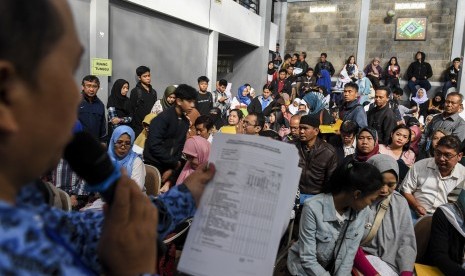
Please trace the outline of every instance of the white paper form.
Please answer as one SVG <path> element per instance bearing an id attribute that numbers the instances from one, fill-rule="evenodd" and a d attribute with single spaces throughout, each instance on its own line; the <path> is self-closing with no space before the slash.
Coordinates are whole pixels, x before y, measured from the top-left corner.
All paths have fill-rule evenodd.
<path id="1" fill-rule="evenodd" d="M 212 181 L 207 185 L 184 246 L 178 270 L 189 274 L 210 276 L 225 275 L 272 275 L 274 264 L 283 227 L 289 223 L 290 211 L 294 202 L 301 171 L 298 165 L 299 156 L 295 146 L 263 137 L 247 135 L 233 135 L 220 133 L 215 135 L 209 160 L 216 165 L 216 174 Z"/>

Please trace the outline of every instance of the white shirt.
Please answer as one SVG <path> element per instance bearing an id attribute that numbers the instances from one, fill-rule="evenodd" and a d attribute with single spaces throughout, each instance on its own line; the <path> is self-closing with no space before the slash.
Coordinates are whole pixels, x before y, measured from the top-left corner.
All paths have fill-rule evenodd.
<path id="1" fill-rule="evenodd" d="M 134 161 L 130 178 L 134 180 L 143 192 L 145 192 L 145 181 L 146 173 L 145 166 L 141 158 L 135 158 Z"/>
<path id="2" fill-rule="evenodd" d="M 442 178 L 433 157 L 421 160 L 415 163 L 409 171 L 404 180 L 401 186 L 401 190 L 406 193 L 412 194 L 420 205 L 424 207 L 428 213 L 434 213 L 436 208 L 448 202 L 448 195 L 458 186 L 462 188 L 465 180 L 465 167 L 458 163 L 456 165 L 450 175 Z"/>

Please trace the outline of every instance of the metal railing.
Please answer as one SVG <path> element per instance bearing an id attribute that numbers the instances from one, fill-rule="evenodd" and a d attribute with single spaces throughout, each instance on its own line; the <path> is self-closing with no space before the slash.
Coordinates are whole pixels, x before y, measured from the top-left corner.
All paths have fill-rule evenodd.
<path id="1" fill-rule="evenodd" d="M 259 4 L 260 0 L 233 0 L 248 9 L 255 12 L 257 14 L 259 14 Z"/>

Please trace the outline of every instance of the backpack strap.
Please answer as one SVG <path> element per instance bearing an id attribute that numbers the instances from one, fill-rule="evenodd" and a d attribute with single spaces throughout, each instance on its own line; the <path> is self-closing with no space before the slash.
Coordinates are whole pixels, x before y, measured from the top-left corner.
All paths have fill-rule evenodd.
<path id="1" fill-rule="evenodd" d="M 369 233 L 361 243 L 362 247 L 363 246 L 367 244 L 373 239 L 377 232 L 381 224 L 387 210 L 388 210 L 390 203 L 390 201 L 392 194 L 385 199 L 381 202 L 380 207 L 377 212 L 375 218 L 374 222 Z"/>

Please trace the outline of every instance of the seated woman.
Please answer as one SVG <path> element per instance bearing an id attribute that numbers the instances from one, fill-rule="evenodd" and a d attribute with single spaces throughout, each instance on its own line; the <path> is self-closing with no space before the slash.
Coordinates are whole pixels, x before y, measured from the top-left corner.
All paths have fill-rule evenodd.
<path id="1" fill-rule="evenodd" d="M 241 107 L 246 107 L 250 104 L 252 99 L 251 98 L 249 95 L 250 92 L 247 85 L 244 85 L 238 88 L 237 99 L 238 100 Z"/>
<path id="2" fill-rule="evenodd" d="M 395 159 L 389 156 L 382 154 L 373 156 L 366 162 L 373 165 L 381 172 L 383 179 L 383 186 L 381 190 L 379 198 L 375 203 L 371 205 L 366 225 L 371 227 L 366 227 L 364 238 L 361 243 L 361 247 L 357 253 L 354 262 L 354 267 L 360 271 L 364 276 L 385 275 L 413 275 L 413 271 L 416 255 L 416 242 L 414 230 L 409 207 L 407 201 L 399 192 L 395 191 L 396 187 L 399 182 L 399 171 L 397 163 Z M 378 222 L 376 220 L 378 216 L 382 219 Z M 383 210 L 383 206 L 389 206 Z"/>
<path id="3" fill-rule="evenodd" d="M 437 267 L 446 275 L 454 275 L 461 276 L 465 275 L 464 261 L 465 239 L 465 191 L 462 189 L 456 202 L 443 205 L 436 209 L 435 213 L 433 214 L 429 244 L 425 258 L 426 263 Z"/>
<path id="4" fill-rule="evenodd" d="M 365 127 L 360 130 L 356 136 L 356 142 L 355 153 L 345 157 L 344 162 L 346 162 L 350 160 L 354 160 L 360 162 L 364 162 L 373 156 L 379 153 L 379 147 L 377 134 L 376 130 L 370 127 Z"/>
<path id="5" fill-rule="evenodd" d="M 224 133 L 237 134 L 235 133 L 241 134 L 242 132 L 242 120 L 244 116 L 242 111 L 239 109 L 232 109 L 229 114 L 228 119 L 228 124 L 229 125 L 221 127 L 222 128 L 218 131 Z"/>
<path id="6" fill-rule="evenodd" d="M 157 114 L 157 115 L 163 111 L 174 105 L 176 98 L 174 92 L 176 88 L 176 86 L 175 85 L 171 85 L 165 88 L 163 99 L 157 100 L 152 108 L 151 113 Z"/>
<path id="7" fill-rule="evenodd" d="M 136 139 L 133 146 L 133 151 L 142 156 L 145 145 L 145 143 L 147 139 L 149 131 L 149 126 L 151 122 L 157 115 L 153 113 L 148 113 L 144 118 L 143 123 L 142 121 L 143 129 L 142 131 Z"/>
<path id="8" fill-rule="evenodd" d="M 379 191 L 383 184 L 383 180 L 379 171 L 372 164 L 350 161 L 338 167 L 332 175 L 328 184 L 324 189 L 324 193 L 316 195 L 305 201 L 300 219 L 299 239 L 290 247 L 287 262 L 288 269 L 291 275 L 350 275 L 353 265 L 353 261 L 363 235 L 365 220 L 369 211 L 366 207 L 374 202 L 379 197 Z"/>
<path id="9" fill-rule="evenodd" d="M 428 115 L 432 115 L 442 113 L 444 110 L 445 99 L 442 92 L 437 92 L 434 97 L 434 98 L 430 99 L 422 104 L 420 106 L 420 115 L 424 117 L 425 119 Z"/>
<path id="10" fill-rule="evenodd" d="M 137 183 L 141 190 L 145 190 L 144 186 L 146 173 L 144 164 L 142 160 L 132 149 L 134 142 L 135 138 L 135 134 L 133 130 L 128 126 L 119 126 L 114 130 L 109 143 L 108 148 L 108 153 L 111 159 L 117 163 L 120 166 L 125 168 L 129 177 L 133 179 Z"/>
<path id="11" fill-rule="evenodd" d="M 347 60 L 339 75 L 339 77 L 336 83 L 335 89 L 340 91 L 343 90 L 345 84 L 350 82 L 354 82 L 357 81 L 358 75 L 358 67 L 355 61 L 355 56 L 351 55 Z"/>
<path id="12" fill-rule="evenodd" d="M 208 158 L 210 153 L 210 143 L 204 138 L 200 136 L 194 136 L 186 140 L 183 151 L 183 155 L 184 155 L 187 161 L 182 170 L 176 182 L 177 185 L 182 184 L 186 178 L 196 170 L 198 166 L 208 162 Z"/>
<path id="13" fill-rule="evenodd" d="M 387 145 L 379 145 L 379 153 L 388 155 L 394 158 L 397 162 L 400 170 L 400 174 L 398 174 L 400 180 L 403 180 L 409 169 L 414 163 L 416 157 L 414 152 L 410 149 L 411 133 L 410 128 L 404 125 L 397 125 L 393 130 L 390 137 Z"/>
<path id="14" fill-rule="evenodd" d="M 312 115 L 316 116 L 320 118 L 320 124 L 323 125 L 330 125 L 333 121 L 333 119 L 329 113 L 325 108 L 323 101 L 325 100 L 325 98 L 323 94 L 319 92 L 312 91 L 312 92 L 306 94 L 303 98 L 303 99 L 307 104 L 309 109 L 308 114 L 308 115 Z"/>
<path id="15" fill-rule="evenodd" d="M 288 108 L 289 112 L 293 115 L 295 115 L 298 111 L 299 104 L 301 99 L 299 98 L 295 98 L 292 103 Z"/>
<path id="16" fill-rule="evenodd" d="M 420 107 L 426 108 L 425 107 L 421 105 L 429 100 L 425 89 L 423 88 L 419 88 L 417 91 L 416 96 L 411 99 L 410 107 L 414 114 L 416 113 L 417 114 L 413 116 L 418 118 L 420 114 L 425 112 L 425 111 L 420 109 Z"/>
<path id="17" fill-rule="evenodd" d="M 397 57 L 391 57 L 391 58 L 385 69 L 385 86 L 386 86 L 392 89 L 398 87 L 400 87 L 400 84 L 399 79 L 401 70 L 397 60 Z"/>
<path id="18" fill-rule="evenodd" d="M 372 84 L 370 80 L 366 77 L 364 72 L 359 70 L 357 84 L 359 87 L 358 93 L 359 95 L 359 103 L 363 105 L 370 102 L 371 100 L 370 96 Z"/>
<path id="19" fill-rule="evenodd" d="M 279 134 L 280 137 L 282 138 L 290 133 L 290 128 L 289 121 L 285 119 L 281 110 L 275 110 L 270 114 L 269 119 L 269 130 L 272 130 Z"/>
<path id="20" fill-rule="evenodd" d="M 382 76 L 383 72 L 381 66 L 379 65 L 380 63 L 380 59 L 379 57 L 375 57 L 370 64 L 369 64 L 365 67 L 364 72 L 373 85 L 373 86 L 375 90 L 380 87 L 380 80 Z"/>

